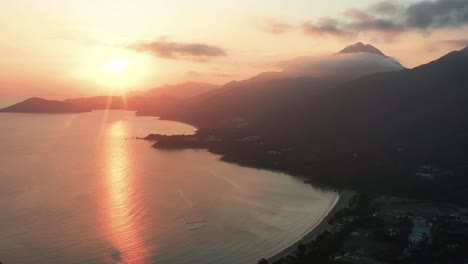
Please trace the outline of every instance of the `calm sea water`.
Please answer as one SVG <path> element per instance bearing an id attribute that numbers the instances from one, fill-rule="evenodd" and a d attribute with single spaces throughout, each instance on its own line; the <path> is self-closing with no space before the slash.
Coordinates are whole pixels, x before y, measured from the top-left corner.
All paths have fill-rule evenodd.
<path id="1" fill-rule="evenodd" d="M 317 189 L 285 174 L 243 167 L 219 161 L 219 157 L 208 152 L 195 150 L 167 151 L 153 149 L 150 142 L 132 139 L 136 136 L 145 136 L 150 133 L 177 134 L 192 133 L 196 130 L 189 125 L 147 117 L 135 117 L 133 113 L 122 111 L 97 111 L 92 113 L 51 115 L 43 114 L 12 114 L 0 113 L 0 261 L 4 263 L 40 263 L 55 264 L 78 263 L 161 263 L 256 263 L 259 258 L 272 255 L 291 244 L 318 222 L 336 201 L 338 194 Z"/>

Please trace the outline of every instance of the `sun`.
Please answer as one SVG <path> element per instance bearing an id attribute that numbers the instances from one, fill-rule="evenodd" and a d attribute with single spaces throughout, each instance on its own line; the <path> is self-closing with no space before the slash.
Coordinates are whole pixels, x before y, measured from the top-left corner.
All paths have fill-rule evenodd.
<path id="1" fill-rule="evenodd" d="M 79 63 L 72 73 L 73 78 L 90 84 L 88 90 L 99 90 L 94 93 L 103 93 L 111 95 L 117 95 L 124 94 L 145 84 L 150 73 L 152 59 L 129 51 L 111 50 L 100 50 L 95 53 L 87 54 L 83 54 L 86 56 L 81 56 Z"/>
<path id="2" fill-rule="evenodd" d="M 106 63 L 106 64 L 101 67 L 101 71 L 109 73 L 114 73 L 116 74 L 124 72 L 128 67 L 130 65 L 130 61 L 127 60 L 122 58 L 115 57 L 111 59 Z"/>

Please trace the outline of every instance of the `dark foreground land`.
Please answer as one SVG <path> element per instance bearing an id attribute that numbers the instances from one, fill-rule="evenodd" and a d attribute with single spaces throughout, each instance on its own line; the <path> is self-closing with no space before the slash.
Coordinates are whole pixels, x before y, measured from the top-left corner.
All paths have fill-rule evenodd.
<path id="1" fill-rule="evenodd" d="M 414 176 L 416 182 L 409 182 L 414 192 L 403 193 L 400 186 L 395 192 L 400 196 L 382 195 L 382 182 L 379 188 L 372 188 L 371 183 L 367 183 L 353 198 L 345 199 L 349 206 L 341 206 L 339 210 L 333 210 L 330 215 L 313 234 L 309 239 L 303 239 L 298 243 L 281 254 L 268 259 L 262 259 L 258 263 L 288 263 L 292 264 L 311 263 L 468 263 L 468 208 L 463 200 L 453 203 L 448 201 L 455 198 L 430 191 L 434 183 L 452 172 L 427 165 L 418 169 Z M 321 170 L 317 167 L 304 161 L 309 157 L 294 156 L 293 150 L 272 151 L 258 136 L 247 136 L 237 133 L 223 134 L 222 137 L 210 131 L 199 130 L 195 135 L 166 136 L 162 135 L 150 135 L 144 139 L 157 141 L 152 146 L 163 149 L 204 148 L 223 155 L 222 160 L 254 166 L 284 171 L 296 175 L 312 171 L 325 173 L 333 164 L 326 166 L 324 160 L 320 164 L 325 167 Z M 311 183 L 331 186 L 340 186 L 339 182 L 326 181 L 331 177 L 309 177 Z M 356 163 L 370 161 L 372 157 L 361 157 L 356 153 L 354 157 Z M 389 165 L 404 161 L 407 157 L 401 152 L 402 159 L 389 163 Z M 392 181 L 389 179 L 387 192 L 391 193 Z M 338 162 L 333 165 L 338 168 L 339 161 L 334 160 L 328 162 Z M 414 184 L 419 184 L 420 189 L 415 189 Z M 382 164 L 378 164 L 381 172 Z M 350 186 L 357 183 L 349 182 Z"/>
<path id="2" fill-rule="evenodd" d="M 201 148 L 222 156 L 222 160 L 252 167 L 281 171 L 293 175 L 306 177 L 312 183 L 342 189 L 350 189 L 372 195 L 383 194 L 442 202 L 447 202 L 467 205 L 466 196 L 468 192 L 468 187 L 464 171 L 465 163 L 445 166 L 439 162 L 434 162 L 430 159 L 420 158 L 424 155 L 410 149 L 396 149 L 384 152 L 374 152 L 370 153 L 349 151 L 340 153 L 334 153 L 319 152 L 307 145 L 292 145 L 284 148 L 274 140 L 268 139 L 254 133 L 248 129 L 241 128 L 231 129 L 199 129 L 195 135 L 178 135 L 174 136 L 150 135 L 144 139 L 156 140 L 154 147 L 166 149 Z"/>
<path id="3" fill-rule="evenodd" d="M 351 206 L 335 213 L 333 217 L 328 221 L 329 228 L 313 241 L 299 244 L 294 252 L 289 255 L 273 261 L 262 259 L 258 263 L 291 264 L 316 263 L 358 263 L 369 264 L 392 263 L 445 263 L 449 264 L 468 263 L 468 208 L 455 205 L 440 203 L 434 203 L 388 196 L 371 197 L 364 195 L 357 195 L 351 202 Z"/>

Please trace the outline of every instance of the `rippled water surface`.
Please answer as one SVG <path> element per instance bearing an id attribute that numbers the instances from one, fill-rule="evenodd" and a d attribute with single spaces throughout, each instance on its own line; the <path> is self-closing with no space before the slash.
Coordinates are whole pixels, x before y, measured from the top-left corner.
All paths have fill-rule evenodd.
<path id="1" fill-rule="evenodd" d="M 285 174 L 243 167 L 219 161 L 219 156 L 199 150 L 165 151 L 151 148 L 151 142 L 133 139 L 151 133 L 174 134 L 193 133 L 195 129 L 185 124 L 159 120 L 153 117 L 136 117 L 132 112 L 118 111 L 97 111 L 92 113 L 51 115 L 43 114 L 14 114 L 0 113 L 0 261 L 4 263 L 45 263 L 52 264 L 75 263 L 225 263 L 255 263 L 261 257 L 271 255 L 292 243 L 320 220 L 337 199 L 337 194 L 317 189 Z"/>

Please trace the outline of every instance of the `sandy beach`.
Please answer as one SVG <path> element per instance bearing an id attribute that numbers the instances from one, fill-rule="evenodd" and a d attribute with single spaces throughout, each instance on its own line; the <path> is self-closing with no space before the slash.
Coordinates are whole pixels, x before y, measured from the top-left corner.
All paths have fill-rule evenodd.
<path id="1" fill-rule="evenodd" d="M 289 255 L 290 255 L 296 251 L 298 244 L 302 243 L 304 244 L 314 240 L 316 237 L 328 229 L 329 227 L 328 220 L 338 211 L 344 208 L 348 207 L 350 201 L 354 196 L 356 192 L 349 190 L 343 190 L 339 192 L 339 196 L 334 206 L 322 220 L 318 224 L 314 226 L 300 238 L 295 242 L 293 244 L 274 255 L 267 258 L 268 262 L 271 263 Z"/>

